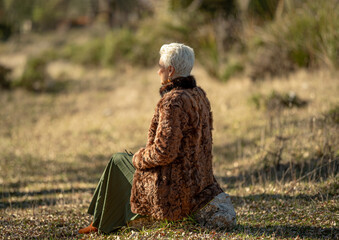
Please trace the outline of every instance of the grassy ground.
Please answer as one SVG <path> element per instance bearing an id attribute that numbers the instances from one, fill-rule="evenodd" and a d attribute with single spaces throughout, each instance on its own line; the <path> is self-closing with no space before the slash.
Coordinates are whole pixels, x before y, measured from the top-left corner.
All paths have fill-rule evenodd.
<path id="1" fill-rule="evenodd" d="M 89 239 L 160 238 L 206 239 L 213 238 L 264 238 L 271 239 L 326 238 L 333 239 L 339 237 L 338 170 L 339 149 L 338 122 L 339 88 L 338 73 L 326 71 L 308 72 L 300 71 L 287 78 L 273 79 L 263 82 L 253 83 L 246 79 L 235 79 L 225 83 L 221 83 L 207 75 L 201 66 L 197 65 L 193 72 L 199 84 L 206 90 L 212 105 L 214 116 L 214 168 L 217 179 L 225 191 L 231 195 L 237 214 L 237 227 L 227 231 L 202 229 L 189 219 L 178 222 L 160 222 L 145 225 L 141 230 L 126 227 L 116 234 L 106 235 L 93 234 L 88 236 L 77 235 L 77 230 L 90 222 L 86 210 L 99 177 L 112 154 L 127 149 L 133 152 L 145 144 L 149 124 L 159 97 L 158 91 L 159 83 L 156 68 L 148 69 L 118 67 L 114 69 L 93 69 L 57 60 L 49 65 L 48 71 L 52 79 L 65 82 L 65 88 L 59 92 L 38 94 L 19 89 L 11 91 L 0 91 L 0 237 L 6 239 L 17 239 L 34 238 L 57 239 L 85 238 Z M 2 47 L 3 54 L 0 58 L 0 62 L 12 64 L 19 63 L 16 72 L 20 72 L 20 64 L 26 56 L 22 49 L 7 51 Z M 303 107 L 285 107 L 273 93 L 288 94 L 292 91 L 308 104 Z"/>

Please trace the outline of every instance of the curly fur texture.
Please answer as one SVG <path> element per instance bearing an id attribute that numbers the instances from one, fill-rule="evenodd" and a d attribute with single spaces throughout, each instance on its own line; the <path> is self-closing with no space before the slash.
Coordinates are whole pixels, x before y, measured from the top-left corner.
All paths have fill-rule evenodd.
<path id="1" fill-rule="evenodd" d="M 212 115 L 209 102 L 204 91 L 196 85 L 193 76 L 177 78 L 170 83 L 163 86 L 160 90 L 162 97 L 157 105 L 149 130 L 147 145 L 136 153 L 133 158 L 133 164 L 136 168 L 133 180 L 131 195 L 131 208 L 134 213 L 151 216 L 158 219 L 178 220 L 197 210 L 223 191 L 214 178 L 212 168 Z"/>

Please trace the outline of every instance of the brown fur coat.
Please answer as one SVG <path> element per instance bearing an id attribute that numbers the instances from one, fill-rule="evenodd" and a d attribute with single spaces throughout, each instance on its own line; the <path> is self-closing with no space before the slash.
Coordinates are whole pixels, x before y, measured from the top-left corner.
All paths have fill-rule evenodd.
<path id="1" fill-rule="evenodd" d="M 150 127 L 148 137 L 148 142 L 145 148 L 141 148 L 133 157 L 133 164 L 136 168 L 133 180 L 131 195 L 131 206 L 132 212 L 153 217 L 159 219 L 178 220 L 199 209 L 222 191 L 215 179 L 212 170 L 212 115 L 209 102 L 204 91 L 197 86 L 194 78 L 191 76 L 174 79 L 171 83 L 162 86 L 160 93 L 162 97 L 157 105 Z"/>

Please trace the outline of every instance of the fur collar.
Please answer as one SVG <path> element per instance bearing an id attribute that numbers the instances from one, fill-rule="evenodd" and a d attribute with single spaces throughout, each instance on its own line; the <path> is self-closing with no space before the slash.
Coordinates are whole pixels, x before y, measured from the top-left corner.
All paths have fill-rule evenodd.
<path id="1" fill-rule="evenodd" d="M 169 92 L 174 89 L 190 89 L 196 87 L 196 82 L 195 78 L 191 75 L 190 76 L 184 77 L 179 77 L 174 79 L 170 82 L 162 86 L 161 87 L 159 91 L 162 98 L 165 93 Z"/>

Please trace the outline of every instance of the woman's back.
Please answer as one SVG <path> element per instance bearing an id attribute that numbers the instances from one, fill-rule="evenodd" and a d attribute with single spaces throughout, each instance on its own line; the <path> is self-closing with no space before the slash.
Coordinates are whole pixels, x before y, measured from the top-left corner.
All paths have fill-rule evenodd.
<path id="1" fill-rule="evenodd" d="M 156 218 L 163 219 L 176 220 L 186 216 L 209 201 L 222 191 L 213 176 L 212 167 L 212 115 L 209 102 L 204 91 L 195 85 L 185 84 L 194 77 L 190 76 L 176 81 L 175 87 L 169 85 L 166 92 L 159 102 L 149 130 L 149 145 L 135 154 L 134 161 L 137 168 L 134 177 L 131 198 L 132 211 L 145 215 L 151 215 Z"/>

